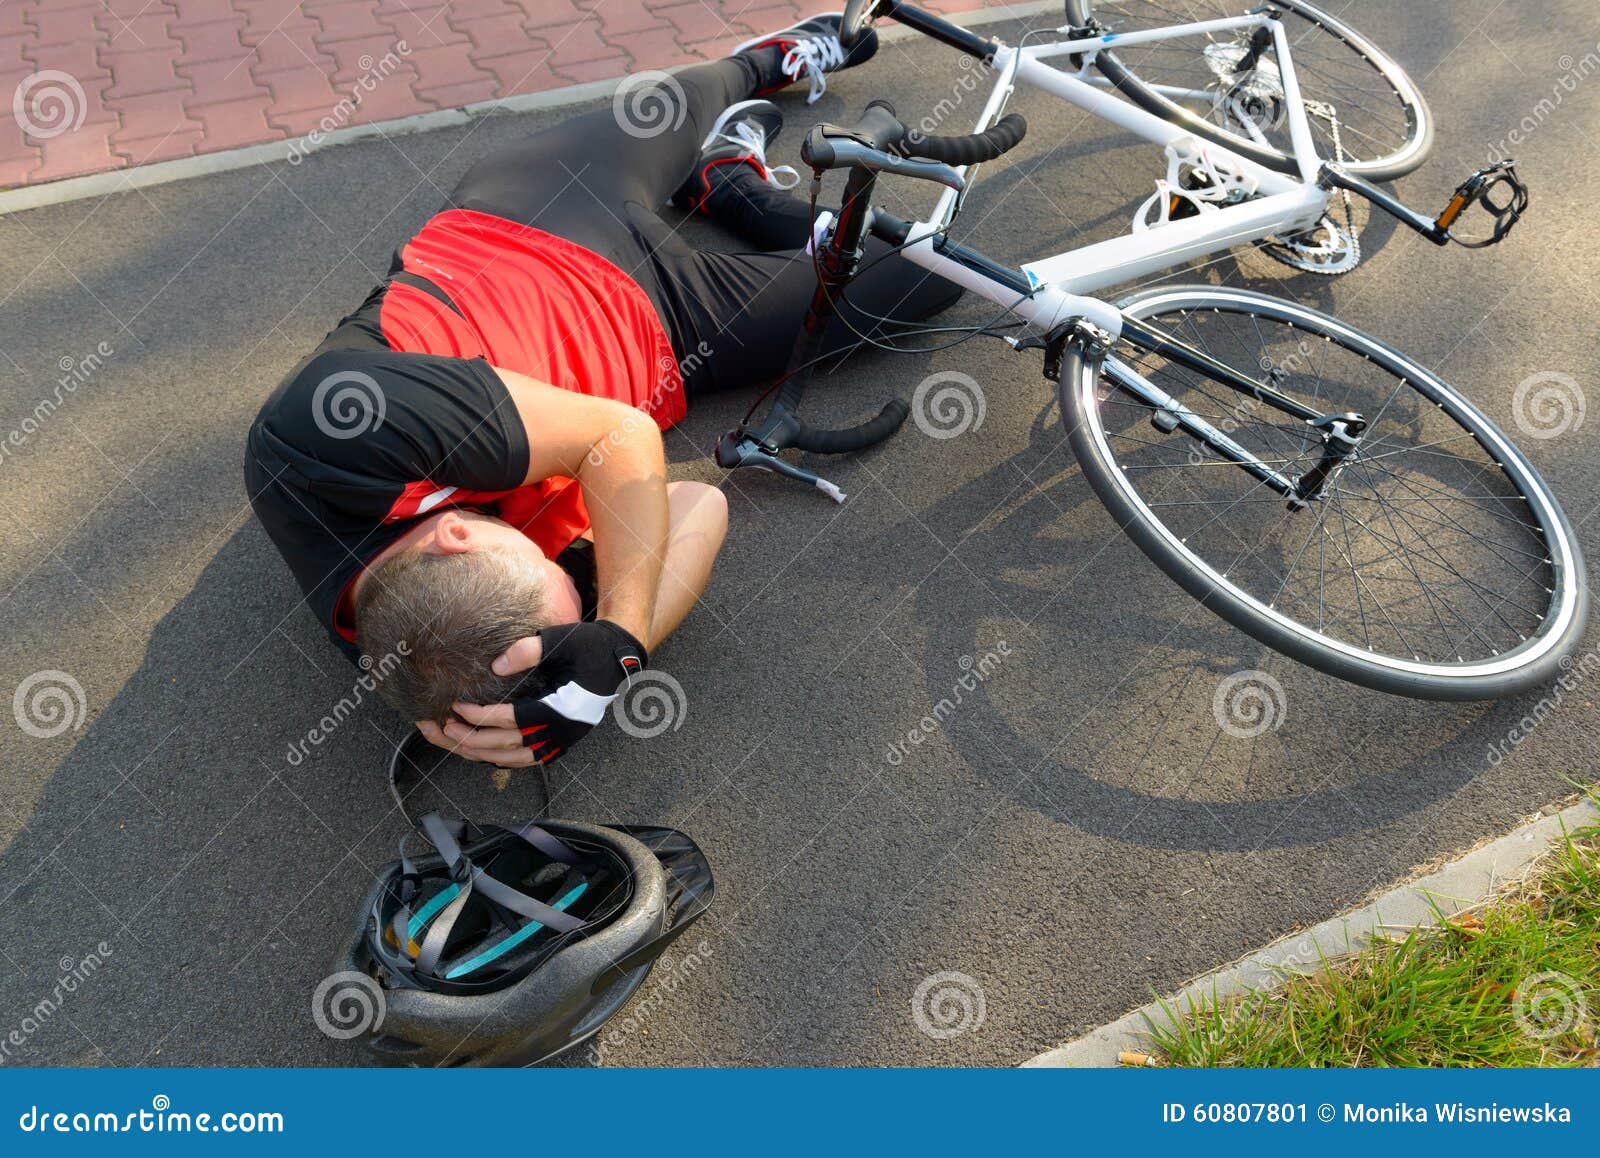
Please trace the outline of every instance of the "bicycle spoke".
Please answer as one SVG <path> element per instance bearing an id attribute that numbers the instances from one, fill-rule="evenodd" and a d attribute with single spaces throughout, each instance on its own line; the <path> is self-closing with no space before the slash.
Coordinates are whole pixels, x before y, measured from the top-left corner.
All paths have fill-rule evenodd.
<path id="1" fill-rule="evenodd" d="M 1501 654 L 1537 633 L 1548 605 L 1550 550 L 1523 496 L 1481 438 L 1426 395 L 1425 375 L 1394 373 L 1369 350 L 1260 310 L 1170 305 L 1150 319 L 1222 364 L 1265 375 L 1274 387 L 1333 415 L 1349 410 L 1370 417 L 1355 451 L 1318 486 L 1322 493 L 1296 505 L 1182 429 L 1158 433 L 1143 425 L 1153 417 L 1153 406 L 1102 376 L 1101 411 L 1118 425 L 1104 430 L 1119 471 L 1176 539 L 1237 589 L 1314 630 L 1373 654 L 1444 665 Z M 1310 470 L 1323 456 L 1324 437 L 1317 429 L 1197 371 L 1144 350 L 1123 360 L 1197 418 L 1213 425 L 1246 450 L 1253 462 L 1291 480 L 1318 478 Z"/>
<path id="2" fill-rule="evenodd" d="M 1287 35 L 1291 63 L 1304 100 L 1314 108 L 1332 107 L 1338 131 L 1327 117 L 1313 114 L 1309 124 L 1320 151 L 1331 158 L 1337 150 L 1353 161 L 1379 162 L 1405 152 L 1419 128 L 1411 96 L 1345 35 L 1307 14 L 1285 5 L 1279 16 Z M 1209 101 L 1176 97 L 1227 135 L 1245 142 L 1257 131 L 1276 152 L 1291 153 L 1293 145 L 1288 119 L 1275 107 L 1284 101 L 1281 61 L 1275 47 L 1268 49 L 1254 73 L 1228 74 L 1225 62 L 1234 53 L 1242 54 L 1251 34 L 1247 29 L 1117 46 L 1114 57 L 1144 84 L 1211 94 Z M 1151 30 L 1244 13 L 1246 5 L 1219 2 L 1180 7 L 1154 0 L 1133 0 L 1127 3 L 1095 2 L 1090 8 L 1108 27 L 1120 32 Z M 1235 91 L 1240 84 L 1246 100 L 1260 99 L 1274 115 L 1270 121 L 1244 122 L 1245 113 L 1224 95 Z"/>

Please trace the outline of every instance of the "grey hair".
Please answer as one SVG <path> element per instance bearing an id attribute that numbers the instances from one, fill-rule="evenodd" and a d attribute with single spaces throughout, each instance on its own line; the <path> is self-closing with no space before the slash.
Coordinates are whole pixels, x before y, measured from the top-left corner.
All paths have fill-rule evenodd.
<path id="1" fill-rule="evenodd" d="M 549 623 L 544 573 L 534 562 L 507 549 L 490 547 L 446 556 L 410 550 L 384 560 L 369 570 L 355 606 L 356 643 L 375 665 L 384 657 L 404 656 L 377 685 L 381 696 L 410 720 L 445 720 L 457 701 L 482 704 L 505 703 L 527 678 L 527 672 L 498 677 L 490 668 L 491 661 L 518 639 L 534 634 Z"/>

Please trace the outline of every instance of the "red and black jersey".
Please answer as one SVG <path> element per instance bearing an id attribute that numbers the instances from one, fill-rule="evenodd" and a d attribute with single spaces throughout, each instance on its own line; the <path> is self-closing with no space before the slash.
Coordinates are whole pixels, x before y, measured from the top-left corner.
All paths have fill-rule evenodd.
<path id="1" fill-rule="evenodd" d="M 257 516 L 288 563 L 315 614 L 351 658 L 357 658 L 348 594 L 364 565 L 421 519 L 453 505 L 494 513 L 522 530 L 553 558 L 588 528 L 588 519 L 576 481 L 559 477 L 525 485 L 530 449 L 519 414 L 493 366 L 513 370 L 566 389 L 627 402 L 649 414 L 664 430 L 683 417 L 685 406 L 681 377 L 668 338 L 647 296 L 627 275 L 591 251 L 539 230 L 475 211 L 451 210 L 436 215 L 397 253 L 389 276 L 269 397 L 249 432 L 245 468 L 247 490 Z"/>

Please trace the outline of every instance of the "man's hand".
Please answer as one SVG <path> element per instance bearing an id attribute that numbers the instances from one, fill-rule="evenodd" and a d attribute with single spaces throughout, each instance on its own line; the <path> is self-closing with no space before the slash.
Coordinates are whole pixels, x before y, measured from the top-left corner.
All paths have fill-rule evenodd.
<path id="1" fill-rule="evenodd" d="M 648 653 L 633 635 L 612 621 L 556 625 L 516 644 L 493 664 L 496 674 L 507 675 L 536 666 L 550 692 L 500 705 L 456 704 L 453 711 L 466 725 L 452 721 L 441 728 L 427 721 L 417 724 L 429 740 L 468 758 L 510 767 L 553 761 L 601 721 L 617 690 L 629 676 L 645 669 Z"/>

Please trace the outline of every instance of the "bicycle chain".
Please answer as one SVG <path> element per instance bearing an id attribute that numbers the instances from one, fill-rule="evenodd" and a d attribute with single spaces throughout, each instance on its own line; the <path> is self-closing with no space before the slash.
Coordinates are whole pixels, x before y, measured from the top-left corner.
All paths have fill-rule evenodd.
<path id="1" fill-rule="evenodd" d="M 1324 115 L 1329 122 L 1336 160 L 1342 165 L 1347 159 L 1342 143 L 1339 122 L 1335 107 L 1321 102 L 1311 102 L 1317 106 L 1317 115 Z M 1359 239 L 1355 225 L 1352 197 L 1348 189 L 1341 188 L 1341 197 L 1345 212 L 1345 227 L 1350 240 L 1352 255 L 1355 264 L 1359 264 L 1361 253 Z"/>
<path id="2" fill-rule="evenodd" d="M 1349 191 L 1341 189 L 1341 198 L 1344 210 L 1343 230 L 1349 245 L 1349 264 L 1341 263 L 1342 269 L 1318 268 L 1314 263 L 1308 262 L 1292 265 L 1297 269 L 1323 276 L 1338 276 L 1359 264 L 1361 257 L 1359 237 L 1356 229 L 1353 203 Z M 1307 113 L 1328 121 L 1336 160 L 1341 163 L 1347 161 L 1347 155 L 1343 147 L 1338 117 L 1335 109 L 1327 103 L 1318 101 L 1303 101 Z M 1340 227 L 1330 214 L 1327 219 L 1331 227 L 1336 230 Z M 1294 247 L 1286 238 L 1281 244 L 1292 252 Z"/>

